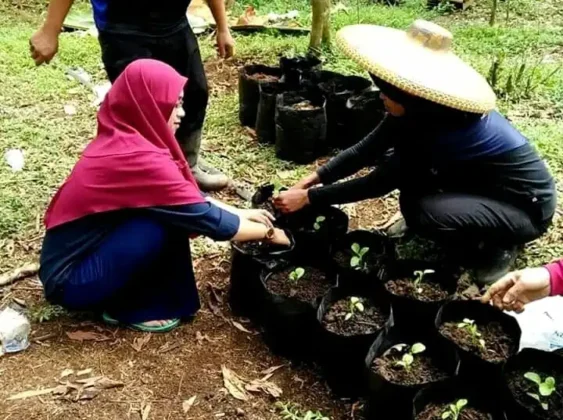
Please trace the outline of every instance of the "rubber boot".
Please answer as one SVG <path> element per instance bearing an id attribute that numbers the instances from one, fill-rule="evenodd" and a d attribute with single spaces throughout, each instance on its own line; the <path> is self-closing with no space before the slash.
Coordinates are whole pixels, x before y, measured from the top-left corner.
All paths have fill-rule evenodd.
<path id="1" fill-rule="evenodd" d="M 201 143 L 201 130 L 196 130 L 180 141 L 180 144 L 193 174 L 201 190 L 206 192 L 217 191 L 221 190 L 227 187 L 230 181 L 228 177 L 216 169 L 201 161 L 199 155 Z"/>
<path id="2" fill-rule="evenodd" d="M 489 285 L 495 282 L 508 273 L 517 258 L 519 251 L 519 247 L 515 246 L 508 247 L 488 246 L 481 243 L 475 255 L 474 264 L 470 267 L 475 281 L 478 285 L 483 286 Z"/>

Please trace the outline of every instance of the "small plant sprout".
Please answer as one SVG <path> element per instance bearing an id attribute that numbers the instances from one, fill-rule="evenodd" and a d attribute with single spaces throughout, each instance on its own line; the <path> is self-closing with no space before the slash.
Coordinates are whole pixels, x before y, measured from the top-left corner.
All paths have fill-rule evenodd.
<path id="1" fill-rule="evenodd" d="M 466 399 L 460 399 L 454 403 L 449 405 L 448 409 L 444 412 L 442 414 L 441 418 L 443 419 L 447 419 L 458 420 L 461 413 L 464 407 L 468 405 L 468 400 Z"/>
<path id="2" fill-rule="evenodd" d="M 284 188 L 281 182 L 277 179 L 272 182 L 274 188 L 272 194 L 274 198 L 278 197 L 280 192 L 282 188 Z"/>
<path id="3" fill-rule="evenodd" d="M 556 389 L 556 385 L 554 377 L 547 377 L 543 382 L 539 374 L 532 372 L 527 372 L 524 377 L 538 386 L 538 393 L 527 393 L 527 395 L 533 398 L 538 401 L 543 409 L 547 411 L 549 408 L 549 404 L 545 401 Z"/>
<path id="4" fill-rule="evenodd" d="M 416 343 L 409 347 L 405 344 L 400 344 L 393 347 L 399 351 L 405 351 L 403 355 L 401 359 L 396 361 L 394 365 L 409 371 L 414 361 L 414 355 L 418 354 L 423 353 L 426 349 L 425 345 L 421 343 Z M 405 348 L 407 348 L 406 352 Z"/>
<path id="5" fill-rule="evenodd" d="M 484 339 L 481 339 L 482 335 L 479 331 L 477 326 L 474 320 L 469 319 L 465 318 L 462 322 L 458 324 L 458 329 L 465 329 L 470 335 L 474 344 L 475 345 L 484 349 L 486 348 L 486 344 Z"/>
<path id="6" fill-rule="evenodd" d="M 304 268 L 300 267 L 297 267 L 296 269 L 292 271 L 289 275 L 289 280 L 295 283 L 297 282 L 304 276 L 305 272 Z"/>
<path id="7" fill-rule="evenodd" d="M 314 225 L 314 229 L 315 231 L 319 231 L 321 228 L 326 219 L 326 217 L 321 215 L 316 218 Z"/>
<path id="8" fill-rule="evenodd" d="M 362 247 L 357 243 L 353 243 L 351 248 L 353 255 L 350 262 L 351 267 L 356 270 L 364 270 L 367 268 L 367 264 L 365 260 L 364 261 L 364 257 L 369 251 L 369 247 Z"/>
<path id="9" fill-rule="evenodd" d="M 435 271 L 431 269 L 428 269 L 424 270 L 420 270 L 414 271 L 415 280 L 414 281 L 414 285 L 418 293 L 422 292 L 422 288 L 419 287 L 420 283 L 422 283 L 423 280 L 425 276 L 431 274 L 435 273 Z"/>
<path id="10" fill-rule="evenodd" d="M 360 298 L 356 297 L 351 297 L 349 301 L 349 311 L 345 316 L 344 320 L 347 321 L 351 319 L 355 314 L 357 312 L 364 312 L 364 306 Z"/>

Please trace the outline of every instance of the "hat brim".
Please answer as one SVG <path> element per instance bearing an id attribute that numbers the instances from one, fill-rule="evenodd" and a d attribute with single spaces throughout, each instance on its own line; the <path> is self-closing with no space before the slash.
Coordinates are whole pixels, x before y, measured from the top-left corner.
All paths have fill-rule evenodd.
<path id="1" fill-rule="evenodd" d="M 496 108 L 496 95 L 484 77 L 450 51 L 439 51 L 424 47 L 401 30 L 373 25 L 354 25 L 345 27 L 338 32 L 336 38 L 337 44 L 346 55 L 365 69 L 387 82 L 406 92 L 445 106 L 469 112 L 484 113 Z"/>

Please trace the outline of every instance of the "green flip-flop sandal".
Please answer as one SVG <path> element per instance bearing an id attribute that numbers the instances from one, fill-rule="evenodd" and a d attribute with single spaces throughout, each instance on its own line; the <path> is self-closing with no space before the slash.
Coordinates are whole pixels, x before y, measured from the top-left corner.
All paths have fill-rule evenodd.
<path id="1" fill-rule="evenodd" d="M 180 319 L 174 319 L 169 322 L 163 325 L 159 326 L 147 326 L 142 323 L 132 324 L 124 324 L 124 326 L 133 330 L 137 331 L 155 333 L 163 333 L 168 332 L 172 330 L 177 327 L 180 323 Z M 105 311 L 102 316 L 104 322 L 110 325 L 115 326 L 122 325 L 119 321 L 113 318 L 108 314 Z"/>

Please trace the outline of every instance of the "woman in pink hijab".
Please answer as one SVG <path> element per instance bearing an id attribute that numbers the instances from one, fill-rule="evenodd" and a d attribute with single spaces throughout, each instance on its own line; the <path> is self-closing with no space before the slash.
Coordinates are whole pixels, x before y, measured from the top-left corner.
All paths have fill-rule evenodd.
<path id="1" fill-rule="evenodd" d="M 40 275 L 47 300 L 73 310 L 89 310 L 102 312 L 106 322 L 127 325 L 138 330 L 158 332 L 168 331 L 177 326 L 181 320 L 195 315 L 200 306 L 191 260 L 189 237 L 204 235 L 218 241 L 235 240 L 240 241 L 267 240 L 280 245 L 290 245 L 284 232 L 272 226 L 273 215 L 260 210 L 240 210 L 205 197 L 200 192 L 174 136 L 183 116 L 183 87 L 188 81 L 168 65 L 154 60 L 143 59 L 131 63 L 113 85 L 98 114 L 98 135 L 86 148 L 69 177 L 50 203 L 45 218 L 47 231 L 42 250 Z"/>

